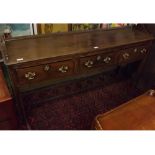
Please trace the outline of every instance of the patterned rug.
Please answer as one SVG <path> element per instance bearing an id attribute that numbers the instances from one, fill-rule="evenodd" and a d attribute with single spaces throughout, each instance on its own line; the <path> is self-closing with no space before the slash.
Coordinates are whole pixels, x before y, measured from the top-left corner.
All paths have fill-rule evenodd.
<path id="1" fill-rule="evenodd" d="M 122 104 L 127 101 L 143 93 L 143 92 L 137 89 L 132 85 L 132 81 L 128 80 L 125 80 L 118 83 L 114 83 L 108 86 L 94 89 L 81 93 L 67 97 L 47 102 L 40 106 L 31 110 L 29 117 L 29 122 L 32 130 L 90 130 L 92 122 L 96 115 L 103 113 Z"/>

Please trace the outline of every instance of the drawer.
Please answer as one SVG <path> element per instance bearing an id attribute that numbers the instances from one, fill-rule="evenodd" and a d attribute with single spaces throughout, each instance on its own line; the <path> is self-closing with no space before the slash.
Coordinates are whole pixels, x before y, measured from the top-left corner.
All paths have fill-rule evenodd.
<path id="1" fill-rule="evenodd" d="M 83 70 L 88 70 L 100 68 L 105 68 L 109 66 L 114 65 L 118 62 L 117 61 L 118 52 L 114 52 L 112 53 L 107 53 L 90 56 L 84 57 L 80 59 L 80 69 Z"/>
<path id="2" fill-rule="evenodd" d="M 121 50 L 120 53 L 119 59 L 119 63 L 128 63 L 136 61 L 144 58 L 144 56 L 148 53 L 149 49 L 149 45 L 147 43 L 146 45 L 142 45 L 137 47 L 133 47 L 128 49 Z"/>
<path id="3" fill-rule="evenodd" d="M 73 74 L 74 72 L 75 67 L 74 62 L 73 60 L 66 60 L 66 61 L 50 63 L 48 64 L 36 66 L 23 68 L 20 69 L 16 69 L 16 75 L 18 80 L 18 84 L 28 84 L 46 81 L 47 80 L 58 79 L 62 78 L 67 77 Z"/>

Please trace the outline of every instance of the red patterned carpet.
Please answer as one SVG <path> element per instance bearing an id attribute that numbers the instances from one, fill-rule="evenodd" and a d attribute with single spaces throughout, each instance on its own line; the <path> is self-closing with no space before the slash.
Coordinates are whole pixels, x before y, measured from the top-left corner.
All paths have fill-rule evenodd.
<path id="1" fill-rule="evenodd" d="M 135 88 L 130 80 L 126 80 L 121 82 L 112 84 L 110 86 L 102 87 L 94 89 L 81 93 L 71 96 L 59 99 L 44 103 L 44 104 L 38 107 L 33 109 L 30 113 L 29 118 L 29 122 L 33 130 L 87 130 L 91 129 L 91 124 L 95 116 L 100 113 L 103 113 L 111 109 L 116 107 L 121 104 L 141 94 L 142 94 L 142 92 Z"/>

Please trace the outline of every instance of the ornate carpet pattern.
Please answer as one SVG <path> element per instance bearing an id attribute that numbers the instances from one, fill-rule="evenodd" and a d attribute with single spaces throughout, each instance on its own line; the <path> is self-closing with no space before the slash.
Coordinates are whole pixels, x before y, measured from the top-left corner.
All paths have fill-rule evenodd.
<path id="1" fill-rule="evenodd" d="M 29 122 L 33 130 L 87 130 L 91 129 L 91 125 L 93 120 L 95 116 L 101 113 L 103 113 L 111 109 L 116 107 L 125 102 L 143 93 L 139 90 L 135 88 L 130 80 L 125 80 L 118 83 L 114 83 L 108 86 L 106 86 L 94 89 L 87 91 L 74 95 L 59 99 L 56 99 L 52 101 L 48 101 L 42 105 L 31 110 L 30 114 L 29 115 Z"/>

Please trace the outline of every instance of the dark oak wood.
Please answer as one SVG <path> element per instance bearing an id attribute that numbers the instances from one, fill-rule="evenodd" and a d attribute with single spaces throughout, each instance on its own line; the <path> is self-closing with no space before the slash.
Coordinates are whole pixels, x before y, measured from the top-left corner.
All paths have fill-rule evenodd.
<path id="1" fill-rule="evenodd" d="M 77 32 L 57 33 L 49 35 L 32 37 L 20 37 L 17 39 L 11 39 L 7 41 L 6 42 L 6 53 L 9 59 L 5 59 L 7 65 L 15 64 L 19 63 L 32 61 L 42 59 L 68 55 L 75 54 L 84 54 L 90 52 L 94 53 L 93 52 L 109 48 L 115 48 L 120 46 L 143 42 L 148 41 L 154 39 L 151 35 L 147 33 L 143 33 L 142 31 L 132 31 L 132 29 L 128 28 L 123 28 L 125 29 L 120 29 L 108 31 L 100 30 L 84 32 Z M 21 58 L 23 58 L 23 61 L 19 62 L 16 60 Z M 93 48 L 97 46 L 97 47 L 100 47 L 96 49 Z"/>
<path id="2" fill-rule="evenodd" d="M 117 51 L 105 53 L 105 50 L 104 53 L 102 53 L 95 55 L 87 56 L 80 58 L 80 68 L 81 72 L 85 72 L 89 71 L 93 72 L 92 71 L 100 68 L 104 69 L 102 68 L 106 68 L 112 65 L 116 65 L 118 62 L 117 63 L 118 59 L 119 51 L 115 52 Z M 90 63 L 92 62 L 93 64 Z"/>
<path id="3" fill-rule="evenodd" d="M 132 62 L 144 57 L 149 51 L 150 44 L 148 43 L 144 43 L 144 44 L 137 46 L 125 49 L 119 52 L 121 53 L 120 56 L 119 62 L 120 64 L 123 63 L 127 63 Z M 128 53 L 127 57 L 126 54 L 126 53 Z"/>
<path id="4" fill-rule="evenodd" d="M 39 82 L 40 81 L 52 79 L 58 79 L 62 77 L 63 78 L 74 74 L 75 65 L 74 61 L 70 60 L 65 60 L 67 61 L 56 62 L 58 63 L 52 63 L 41 65 L 30 67 L 28 67 L 20 69 L 16 69 L 16 72 L 18 81 L 18 85 L 28 84 L 35 83 Z M 26 73 L 35 73 L 34 78 L 29 80 L 29 79 L 25 77 L 26 75 Z M 67 67 L 66 69 L 65 71 L 65 67 Z"/>
<path id="5" fill-rule="evenodd" d="M 94 121 L 93 128 L 99 130 L 154 130 L 155 128 L 155 92 L 154 90 L 150 90 L 144 94 L 134 99 L 133 99 L 126 103 L 110 111 L 103 114 L 97 115 Z"/>
<path id="6" fill-rule="evenodd" d="M 24 110 L 26 105 L 23 100 L 22 95 L 27 93 L 34 92 L 38 92 L 38 89 L 42 89 L 45 87 L 50 87 L 52 90 L 52 86 L 68 81 L 78 80 L 84 77 L 88 77 L 115 69 L 122 65 L 137 61 L 143 61 L 147 54 L 154 38 L 153 36 L 146 32 L 141 31 L 128 27 L 126 28 L 122 28 L 110 30 L 95 30 L 83 32 L 54 33 L 49 35 L 39 35 L 35 36 L 21 37 L 13 38 L 8 40 L 3 44 L 3 48 L 4 62 L 7 68 L 9 74 L 12 87 L 14 94 L 17 100 L 17 104 L 20 108 L 25 118 L 26 118 Z"/>

